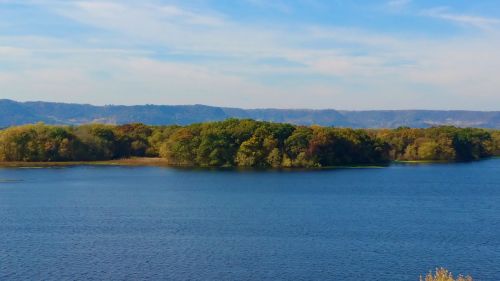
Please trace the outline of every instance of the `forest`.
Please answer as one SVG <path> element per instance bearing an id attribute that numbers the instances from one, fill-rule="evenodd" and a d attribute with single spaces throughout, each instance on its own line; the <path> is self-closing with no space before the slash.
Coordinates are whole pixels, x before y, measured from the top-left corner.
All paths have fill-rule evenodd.
<path id="1" fill-rule="evenodd" d="M 0 161 L 45 162 L 85 161 L 107 160 L 135 157 L 162 157 L 169 165 L 176 166 L 216 167 L 298 168 L 325 167 L 347 165 L 380 165 L 396 161 L 471 161 L 494 156 L 500 156 L 500 131 L 474 128 L 459 128 L 451 126 L 442 126 L 423 129 L 403 127 L 395 129 L 357 129 L 315 126 L 300 126 L 288 124 L 257 121 L 246 119 L 229 119 L 224 121 L 193 124 L 185 126 L 150 126 L 142 124 L 111 125 L 93 124 L 74 126 L 52 126 L 41 123 L 7 128 L 0 131 Z"/>

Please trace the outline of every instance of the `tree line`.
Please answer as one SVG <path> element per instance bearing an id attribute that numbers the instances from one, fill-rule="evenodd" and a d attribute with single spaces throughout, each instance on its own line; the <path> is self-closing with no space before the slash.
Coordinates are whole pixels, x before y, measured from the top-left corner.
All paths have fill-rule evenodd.
<path id="1" fill-rule="evenodd" d="M 171 165 L 218 167 L 322 167 L 342 165 L 359 165 L 384 164 L 394 160 L 467 161 L 475 160 L 500 154 L 500 131 L 470 128 L 459 128 L 448 126 L 419 129 L 402 127 L 397 129 L 358 129 L 312 126 L 300 126 L 288 124 L 234 119 L 218 122 L 201 123 L 185 126 L 149 126 L 142 124 L 112 125 L 94 124 L 75 126 L 53 126 L 42 124 L 27 125 L 8 128 L 0 131 L 0 161 L 84 161 L 105 160 L 134 157 L 162 157 Z"/>

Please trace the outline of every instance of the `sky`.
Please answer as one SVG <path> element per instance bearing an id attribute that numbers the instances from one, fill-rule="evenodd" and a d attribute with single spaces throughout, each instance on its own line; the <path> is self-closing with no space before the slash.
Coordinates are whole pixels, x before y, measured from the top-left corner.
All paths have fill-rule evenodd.
<path id="1" fill-rule="evenodd" d="M 500 0 L 215 0 L 102 0 L 0 0 L 0 97 L 21 101 L 49 101 L 96 104 L 197 104 L 249 108 L 329 108 L 351 110 L 384 109 L 441 109 L 500 110 Z"/>

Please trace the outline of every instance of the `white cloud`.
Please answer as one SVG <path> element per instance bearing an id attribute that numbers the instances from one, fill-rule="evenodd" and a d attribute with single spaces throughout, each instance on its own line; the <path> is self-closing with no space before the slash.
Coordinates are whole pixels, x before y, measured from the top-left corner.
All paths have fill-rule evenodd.
<path id="1" fill-rule="evenodd" d="M 423 15 L 452 22 L 463 25 L 476 27 L 477 28 L 488 30 L 492 30 L 500 26 L 500 19 L 472 15 L 452 13 L 447 7 L 438 7 L 432 9 L 426 10 L 422 12 Z"/>
<path id="2" fill-rule="evenodd" d="M 496 77 L 496 68 L 500 63 L 500 38 L 496 32 L 485 29 L 474 37 L 434 38 L 384 34 L 367 30 L 323 25 L 311 26 L 306 25 L 284 26 L 240 23 L 214 11 L 197 11 L 177 5 L 126 1 L 92 1 L 56 2 L 40 6 L 79 23 L 107 32 L 102 35 L 95 33 L 89 38 L 82 36 L 78 40 L 20 36 L 0 37 L 0 63 L 15 65 L 15 70 L 0 70 L 1 96 L 19 99 L 47 99 L 76 102 L 109 103 L 170 103 L 175 104 L 198 103 L 229 106 L 254 107 L 329 107 L 349 109 L 358 108 L 462 108 L 475 105 L 468 100 L 481 101 L 482 108 L 500 103 L 500 97 L 496 91 L 500 88 L 500 82 Z M 156 51 L 172 55 L 209 57 L 203 60 L 173 61 L 153 58 Z M 276 58 L 289 62 L 295 66 L 259 62 Z M 433 11 L 442 16 L 448 11 Z"/>

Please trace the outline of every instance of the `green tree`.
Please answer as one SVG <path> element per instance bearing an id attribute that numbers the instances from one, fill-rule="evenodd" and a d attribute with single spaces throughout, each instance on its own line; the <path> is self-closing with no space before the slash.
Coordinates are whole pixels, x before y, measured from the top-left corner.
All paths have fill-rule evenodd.
<path id="1" fill-rule="evenodd" d="M 170 164 L 175 165 L 194 165 L 196 158 L 196 151 L 199 144 L 199 139 L 197 130 L 193 127 L 184 127 L 176 130 L 160 148 L 160 156 L 166 158 Z"/>

